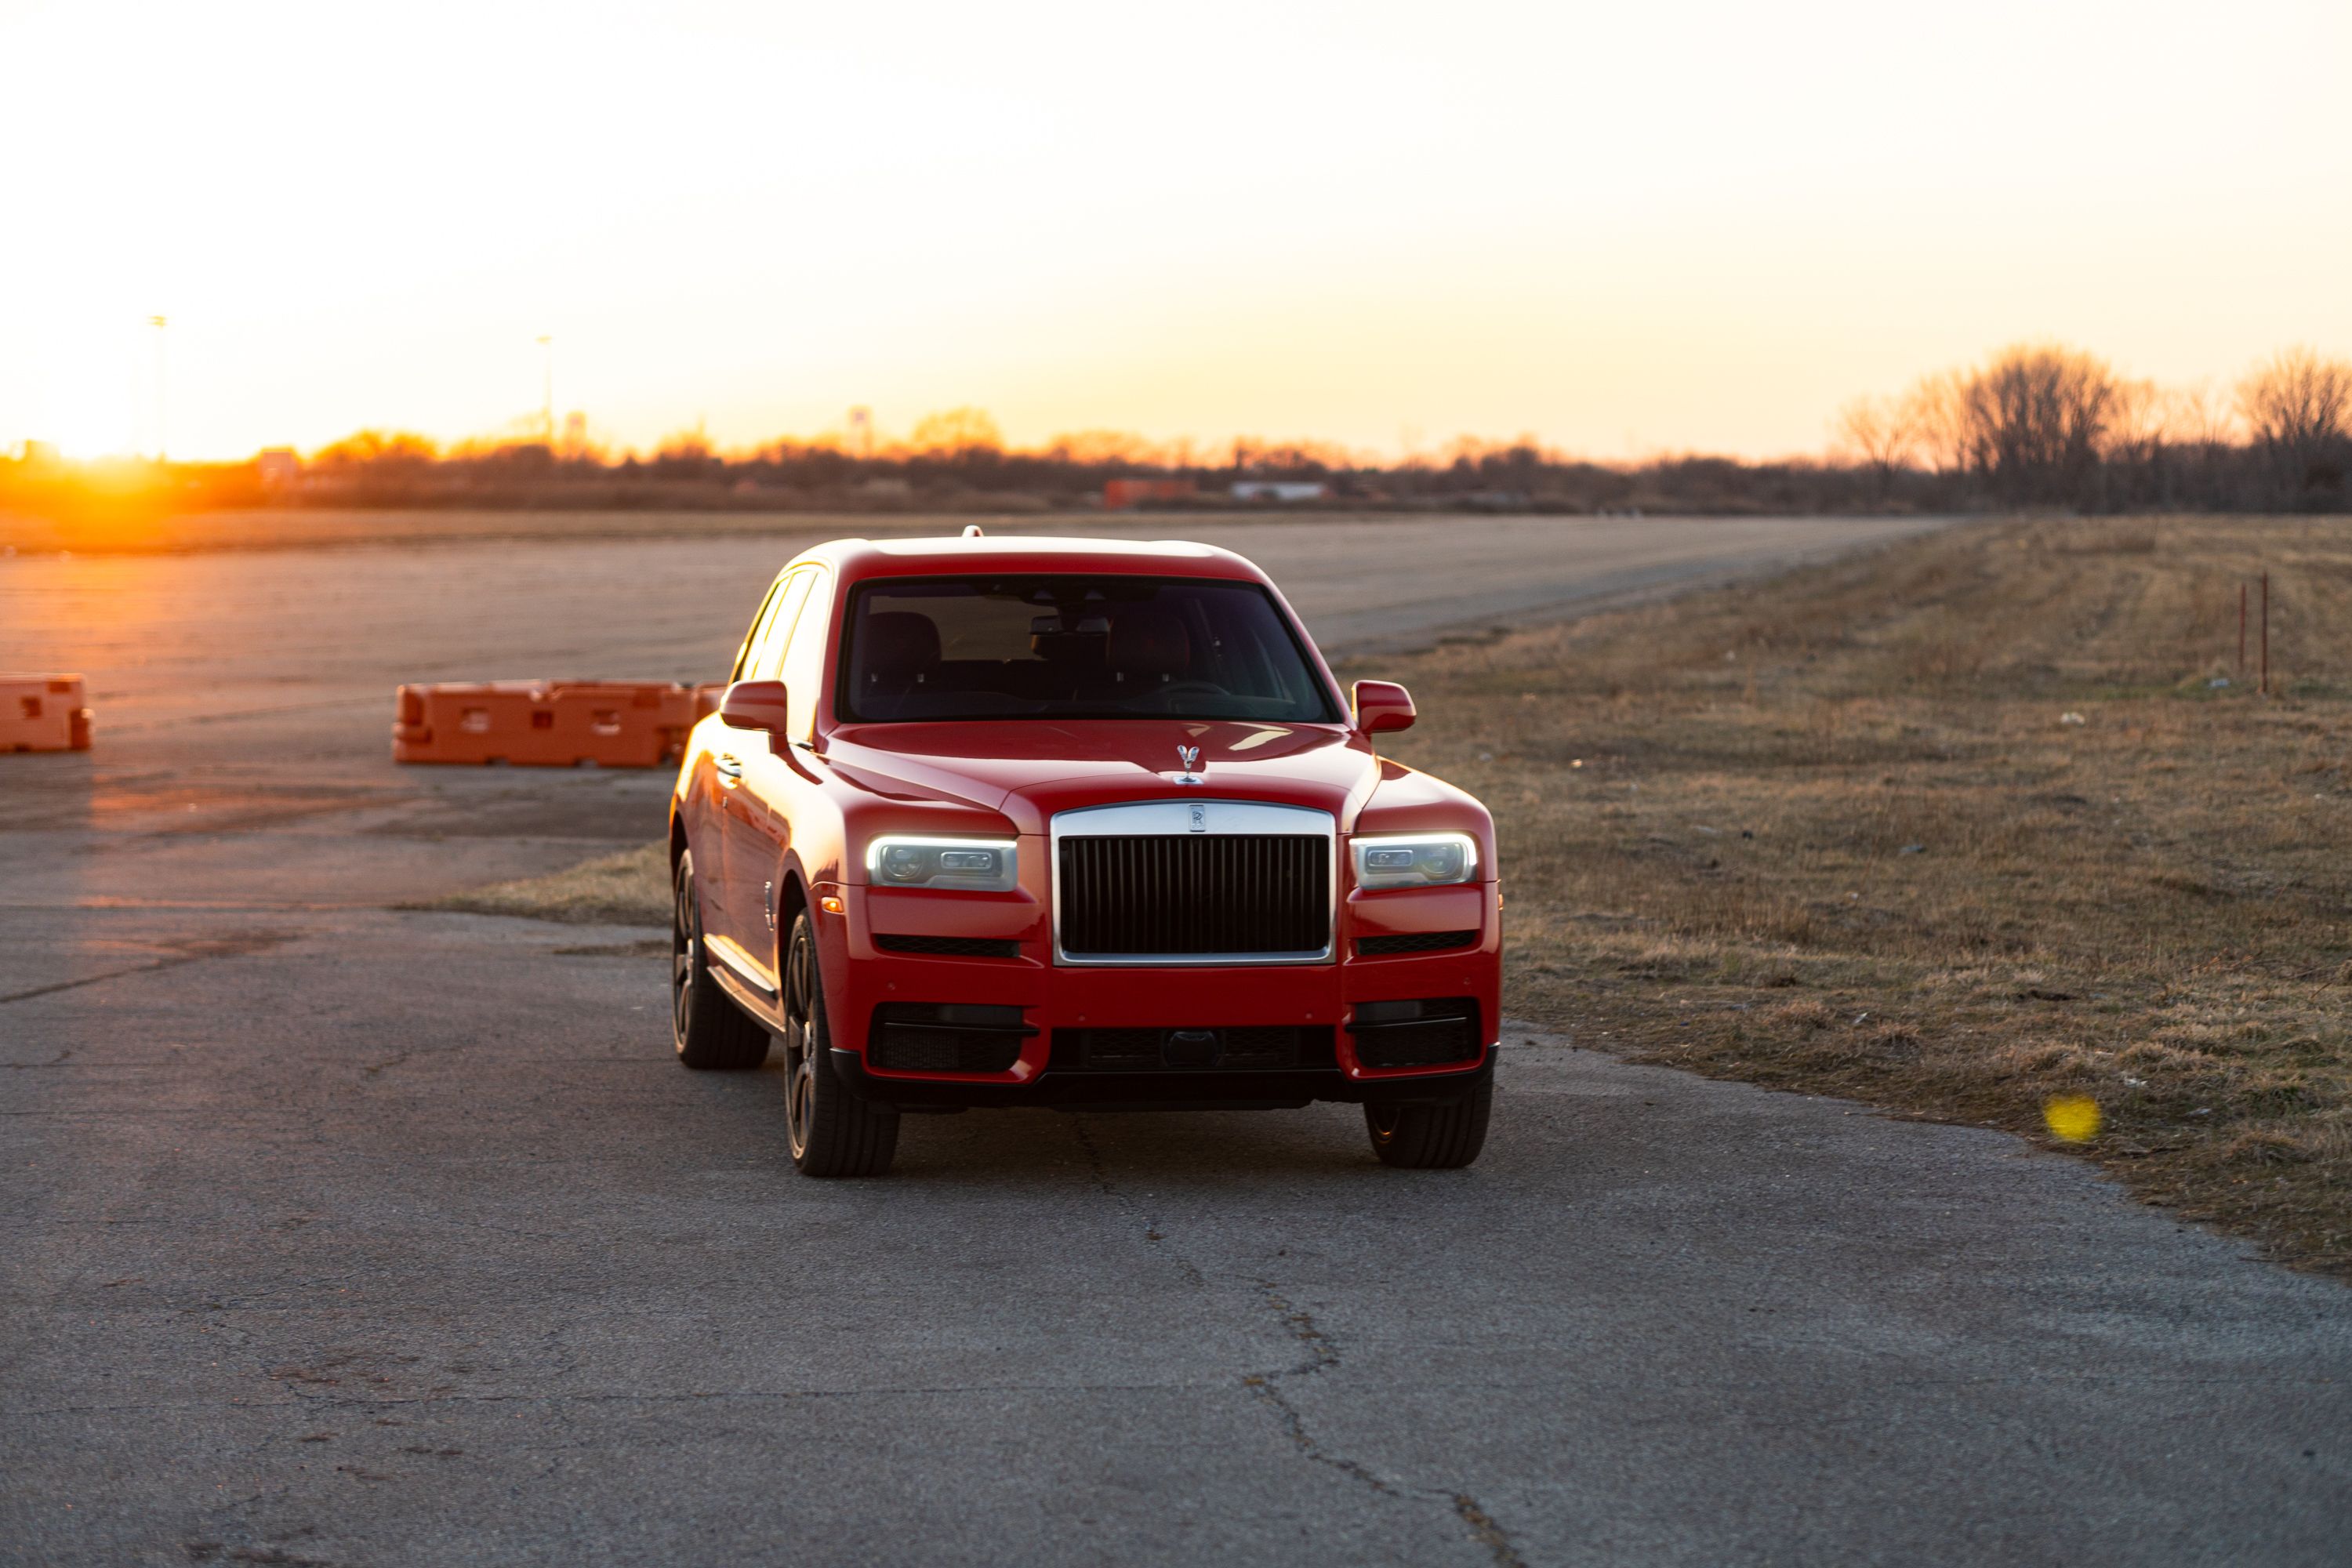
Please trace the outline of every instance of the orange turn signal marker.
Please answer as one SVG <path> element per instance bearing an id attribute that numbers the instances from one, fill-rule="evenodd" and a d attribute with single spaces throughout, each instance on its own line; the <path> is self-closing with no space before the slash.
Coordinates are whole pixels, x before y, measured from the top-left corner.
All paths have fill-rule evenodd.
<path id="1" fill-rule="evenodd" d="M 824 895 L 820 898 L 820 908 L 824 913 L 839 915 L 845 912 L 845 901 L 839 896 Z"/>

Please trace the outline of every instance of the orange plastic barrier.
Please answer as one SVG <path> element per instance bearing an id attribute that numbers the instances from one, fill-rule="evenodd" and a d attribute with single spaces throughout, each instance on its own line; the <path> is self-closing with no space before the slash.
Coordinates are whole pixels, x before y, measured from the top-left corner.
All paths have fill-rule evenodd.
<path id="1" fill-rule="evenodd" d="M 656 767 L 677 759 L 686 733 L 704 712 L 715 710 L 721 688 L 698 688 L 666 682 L 517 681 L 402 685 L 397 689 L 392 749 L 397 763 L 570 766 L 591 762 L 605 767 Z"/>
<path id="2" fill-rule="evenodd" d="M 78 675 L 0 674 L 0 752 L 85 751 L 91 747 L 93 714 L 84 703 L 84 679 Z"/>
<path id="3" fill-rule="evenodd" d="M 1189 479 L 1115 479 L 1105 482 L 1104 503 L 1107 510 L 1127 510 L 1147 500 L 1180 501 L 1193 500 L 1198 492 L 1195 481 Z"/>

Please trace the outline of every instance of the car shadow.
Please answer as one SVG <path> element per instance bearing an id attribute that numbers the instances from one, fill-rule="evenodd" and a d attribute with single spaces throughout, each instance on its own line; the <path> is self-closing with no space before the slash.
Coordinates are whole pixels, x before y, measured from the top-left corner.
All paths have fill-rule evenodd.
<path id="1" fill-rule="evenodd" d="M 1144 1179 L 1219 1184 L 1239 1178 L 1376 1173 L 1384 1170 L 1368 1147 L 1360 1111 L 1352 1105 L 1318 1103 L 1296 1110 L 1182 1111 L 1066 1111 L 1045 1109 L 974 1110 L 950 1115 L 906 1114 L 888 1182 L 955 1187 L 1082 1186 Z M 785 1135 L 783 1076 L 780 1053 L 751 1072 L 692 1075 L 726 1110 L 735 1135 L 755 1139 L 778 1170 L 791 1172 Z"/>

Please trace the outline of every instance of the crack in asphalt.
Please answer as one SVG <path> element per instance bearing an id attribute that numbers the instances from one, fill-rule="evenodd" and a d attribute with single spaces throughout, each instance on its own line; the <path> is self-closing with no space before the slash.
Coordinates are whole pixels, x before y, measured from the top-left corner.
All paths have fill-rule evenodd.
<path id="1" fill-rule="evenodd" d="M 1500 1568 L 1526 1568 L 1526 1561 L 1517 1550 L 1507 1532 L 1467 1493 L 1454 1493 L 1451 1500 L 1455 1512 L 1468 1528 L 1472 1538 L 1486 1547 Z"/>
<path id="2" fill-rule="evenodd" d="M 1129 1384 L 961 1384 L 841 1389 L 744 1390 L 719 1392 L 541 1394 L 476 1394 L 437 1392 L 414 1395 L 372 1394 L 309 1390 L 319 1385 L 292 1384 L 280 1398 L 30 1407 L 0 1411 L 0 1419 L 14 1420 L 68 1415 L 178 1414 L 199 1410 L 284 1410 L 297 1407 L 359 1413 L 380 1409 L 463 1405 L 549 1406 L 581 1405 L 652 1405 L 793 1401 L 827 1401 L 1003 1394 L 1115 1394 L 1195 1391 L 1223 1387 L 1223 1383 L 1154 1382 Z"/>
<path id="3" fill-rule="evenodd" d="M 1499 1568 L 1527 1568 L 1527 1563 L 1504 1528 L 1467 1492 L 1390 1479 L 1364 1462 L 1330 1450 L 1314 1434 L 1302 1413 L 1278 1385 L 1289 1380 L 1318 1377 L 1341 1366 L 1341 1350 L 1308 1310 L 1286 1298 L 1276 1282 L 1259 1279 L 1252 1282 L 1277 1323 L 1303 1350 L 1306 1357 L 1295 1365 L 1275 1372 L 1244 1374 L 1240 1382 L 1256 1402 L 1272 1413 L 1279 1427 L 1304 1457 L 1386 1498 L 1439 1502 L 1447 1507 Z M 1070 1117 L 1077 1142 L 1088 1163 L 1095 1184 L 1129 1221 L 1141 1224 L 1148 1245 L 1158 1247 L 1168 1242 L 1166 1231 L 1112 1182 L 1107 1164 L 1081 1115 Z M 1192 1285 L 1207 1287 L 1206 1275 L 1181 1253 L 1170 1247 L 1168 1253 Z"/>
<path id="4" fill-rule="evenodd" d="M 212 958 L 239 956 L 266 951 L 295 939 L 289 933 L 267 932 L 163 943 L 180 950 L 167 956 L 82 978 L 55 983 L 0 995 L 0 1005 L 89 985 L 128 975 L 158 972 Z"/>
<path id="5" fill-rule="evenodd" d="M 105 972 L 74 980 L 55 983 L 0 995 L 0 1005 L 78 988 L 128 975 L 165 970 L 197 961 L 194 955 L 176 955 L 170 957 Z"/>
<path id="6" fill-rule="evenodd" d="M 1284 1298 L 1272 1282 L 1260 1280 L 1259 1289 L 1284 1328 L 1307 1352 L 1307 1360 L 1283 1372 L 1244 1377 L 1244 1383 L 1261 1402 L 1274 1410 L 1286 1433 L 1307 1458 L 1343 1474 L 1385 1496 L 1444 1501 L 1467 1528 L 1472 1539 L 1486 1548 L 1499 1568 L 1527 1568 L 1508 1533 L 1466 1492 L 1391 1481 L 1360 1461 L 1331 1452 L 1312 1434 L 1302 1414 L 1276 1384 L 1281 1380 L 1314 1377 L 1340 1365 L 1340 1352 L 1310 1313 Z"/>

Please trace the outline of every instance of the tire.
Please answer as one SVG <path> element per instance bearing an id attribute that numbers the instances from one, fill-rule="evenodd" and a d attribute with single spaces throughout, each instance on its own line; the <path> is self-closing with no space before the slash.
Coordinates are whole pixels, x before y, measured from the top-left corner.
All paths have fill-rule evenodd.
<path id="1" fill-rule="evenodd" d="M 824 1178 L 881 1175 L 894 1160 L 900 1119 L 896 1110 L 876 1107 L 854 1096 L 832 1070 L 830 1038 L 812 921 L 805 910 L 795 917 L 787 943 L 782 974 L 783 1006 L 788 1133 L 793 1162 L 803 1175 Z"/>
<path id="2" fill-rule="evenodd" d="M 1375 1154 L 1388 1166 L 1409 1169 L 1456 1169 L 1468 1166 L 1479 1157 L 1487 1131 L 1492 1109 L 1493 1081 L 1491 1076 L 1482 1078 L 1473 1091 L 1450 1104 L 1366 1104 L 1363 1109 L 1368 1133 Z"/>
<path id="3" fill-rule="evenodd" d="M 710 974 L 690 850 L 683 851 L 674 868 L 672 1009 L 674 1042 L 678 1061 L 690 1069 L 739 1070 L 760 1067 L 767 1057 L 771 1038 L 765 1027 L 737 1006 Z"/>

